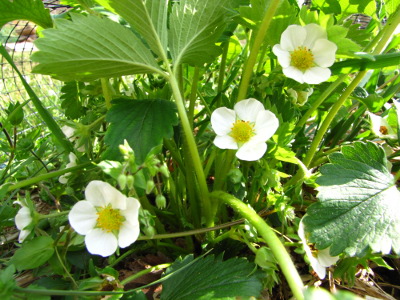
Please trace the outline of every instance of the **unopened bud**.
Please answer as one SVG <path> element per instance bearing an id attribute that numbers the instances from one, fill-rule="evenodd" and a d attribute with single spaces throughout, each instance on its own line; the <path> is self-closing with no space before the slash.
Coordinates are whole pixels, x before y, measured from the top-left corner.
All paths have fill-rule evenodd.
<path id="1" fill-rule="evenodd" d="M 160 209 L 164 209 L 166 206 L 166 199 L 162 194 L 158 194 L 156 198 L 156 206 Z"/>
<path id="2" fill-rule="evenodd" d="M 170 174 L 167 166 L 165 165 L 161 165 L 159 168 L 159 172 L 163 174 L 166 178 L 169 178 Z"/>
<path id="3" fill-rule="evenodd" d="M 145 227 L 144 226 L 143 231 L 145 234 L 147 236 L 151 238 L 153 238 L 156 233 L 156 231 L 154 227 L 152 226 L 147 226 L 149 227 Z"/>
<path id="4" fill-rule="evenodd" d="M 117 180 L 119 185 L 122 190 L 125 189 L 127 182 L 127 176 L 125 174 L 121 174 L 119 175 Z"/>
<path id="5" fill-rule="evenodd" d="M 126 177 L 127 181 L 127 185 L 128 189 L 132 189 L 134 185 L 134 176 L 132 175 L 127 175 Z"/>
<path id="6" fill-rule="evenodd" d="M 146 184 L 146 194 L 150 194 L 153 189 L 154 189 L 155 185 L 154 181 L 152 180 L 148 180 Z"/>

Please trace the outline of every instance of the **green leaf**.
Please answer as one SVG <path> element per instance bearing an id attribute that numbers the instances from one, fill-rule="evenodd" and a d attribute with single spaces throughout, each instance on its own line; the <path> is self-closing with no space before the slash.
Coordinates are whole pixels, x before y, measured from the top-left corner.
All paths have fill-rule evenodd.
<path id="1" fill-rule="evenodd" d="M 148 73 L 161 72 L 152 53 L 135 34 L 125 27 L 108 19 L 94 16 L 87 16 L 72 14 L 72 21 L 60 19 L 56 20 L 57 29 L 43 30 L 44 38 L 38 39 L 35 43 L 39 50 L 32 55 L 32 60 L 40 64 L 33 68 L 33 72 L 51 75 L 59 79 L 66 81 L 76 80 L 81 81 L 91 81 L 99 78 L 119 76 L 140 73 Z"/>
<path id="2" fill-rule="evenodd" d="M 172 12 L 170 18 L 170 25 L 169 44 L 172 58 L 175 66 L 185 62 L 194 65 L 201 65 L 207 62 L 211 62 L 214 58 L 220 54 L 221 50 L 215 43 L 222 33 L 228 20 L 230 4 L 232 0 L 222 0 L 218 1 L 212 0 L 182 0 L 173 4 Z"/>
<path id="3" fill-rule="evenodd" d="M 60 100 L 62 100 L 61 106 L 64 110 L 65 115 L 69 118 L 73 119 L 77 119 L 84 114 L 84 110 L 81 101 L 81 96 L 79 90 L 84 87 L 84 83 L 80 82 L 73 81 L 69 82 L 66 82 L 61 89 L 61 93 Z"/>
<path id="4" fill-rule="evenodd" d="M 264 0 L 251 0 L 250 2 L 250 6 L 243 6 L 239 8 L 240 16 L 248 21 L 252 21 L 255 24 L 260 23 L 262 20 L 267 10 L 270 3 L 270 1 Z M 278 12 L 277 15 L 279 15 Z"/>
<path id="5" fill-rule="evenodd" d="M 0 298 L 3 299 L 12 299 L 12 297 L 14 293 L 14 288 L 17 286 L 15 280 L 14 281 L 15 266 L 11 264 L 7 268 L 0 270 Z"/>
<path id="6" fill-rule="evenodd" d="M 33 22 L 38 25 L 44 28 L 48 28 L 53 26 L 53 22 L 48 9 L 45 9 L 42 0 L 16 0 L 12 1 L 8 0 L 0 0 L 0 28 L 7 23 L 14 20 L 25 20 Z"/>
<path id="7" fill-rule="evenodd" d="M 346 291 L 338 291 L 334 293 L 331 293 L 324 289 L 320 288 L 309 288 L 305 290 L 304 295 L 304 299 L 307 300 L 322 300 L 320 299 L 327 300 L 361 300 L 364 298 L 361 298 L 356 295 Z"/>
<path id="8" fill-rule="evenodd" d="M 361 46 L 356 43 L 350 39 L 346 37 L 348 33 L 349 29 L 342 26 L 336 25 L 335 25 L 328 27 L 327 30 L 328 39 L 337 45 L 338 48 L 336 53 L 339 54 L 347 54 L 352 55 L 354 52 L 361 51 Z"/>
<path id="9" fill-rule="evenodd" d="M 111 7 L 115 13 L 119 14 L 123 18 L 142 36 L 152 50 L 160 56 L 163 56 L 161 52 L 167 53 L 168 32 L 167 30 L 168 8 L 168 0 L 97 0 L 98 3 L 106 7 Z"/>
<path id="10" fill-rule="evenodd" d="M 114 101 L 112 107 L 107 114 L 106 119 L 111 124 L 106 133 L 105 141 L 110 147 L 105 155 L 107 158 L 114 159 L 119 156 L 120 152 L 118 146 L 126 140 L 134 151 L 137 163 L 142 163 L 151 149 L 161 144 L 163 138 L 171 138 L 173 135 L 173 126 L 178 125 L 178 119 L 176 113 L 176 108 L 174 103 L 169 101 L 157 99 L 153 100 L 130 100 L 120 99 Z"/>
<path id="11" fill-rule="evenodd" d="M 13 263 L 18 271 L 26 270 L 35 268 L 40 266 L 46 262 L 50 259 L 54 252 L 53 239 L 47 236 L 40 236 L 30 241 L 23 243 L 21 248 L 17 250 L 11 260 L 11 263 Z"/>
<path id="12" fill-rule="evenodd" d="M 312 204 L 308 209 L 304 221 L 306 231 L 310 233 L 310 242 L 315 242 L 318 249 L 324 249 L 331 246 L 330 253 L 333 257 L 343 252 L 351 256 L 362 256 L 370 247 L 372 251 L 386 254 L 393 250 L 400 254 L 400 194 L 395 185 L 393 177 L 387 169 L 387 162 L 384 150 L 379 146 L 373 143 L 355 142 L 353 146 L 344 146 L 341 153 L 334 153 L 329 156 L 331 163 L 324 165 L 321 169 L 322 176 L 317 179 L 319 195 L 318 193 L 319 202 Z"/>
<path id="13" fill-rule="evenodd" d="M 255 271 L 255 265 L 244 259 L 238 258 L 234 258 L 224 261 L 211 255 L 196 261 L 190 267 L 183 270 L 165 280 L 163 284 L 163 292 L 161 295 L 161 300 L 174 300 L 172 299 L 188 300 L 205 299 L 203 300 L 222 299 L 238 299 L 235 297 L 255 297 L 259 296 L 262 289 L 262 283 L 261 278 L 264 275 L 259 271 Z M 185 266 L 193 261 L 193 256 L 189 255 L 182 260 L 174 263 L 171 267 L 167 269 L 165 276 L 176 271 Z"/>

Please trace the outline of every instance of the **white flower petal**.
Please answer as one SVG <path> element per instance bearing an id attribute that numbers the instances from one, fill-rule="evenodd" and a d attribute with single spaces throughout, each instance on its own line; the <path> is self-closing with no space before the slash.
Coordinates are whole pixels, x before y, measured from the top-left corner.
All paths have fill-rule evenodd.
<path id="1" fill-rule="evenodd" d="M 214 145 L 221 149 L 238 149 L 238 146 L 236 142 L 231 136 L 227 135 L 222 135 L 224 136 L 216 136 L 214 140 Z"/>
<path id="2" fill-rule="evenodd" d="M 327 249 L 319 250 L 318 251 L 317 259 L 320 265 L 324 267 L 329 267 L 334 264 L 339 260 L 339 257 L 337 256 L 334 257 L 330 255 L 329 250 L 331 248 L 325 248 Z"/>
<path id="3" fill-rule="evenodd" d="M 217 135 L 225 135 L 229 133 L 230 132 L 233 125 L 236 120 L 236 115 L 234 110 L 226 108 L 227 107 L 220 107 L 222 108 L 218 108 L 212 113 L 211 118 L 211 125 L 214 131 Z"/>
<path id="4" fill-rule="evenodd" d="M 111 203 L 113 208 L 122 209 L 126 209 L 126 198 L 123 194 L 106 182 L 100 181 L 95 180 L 90 182 L 86 188 L 85 193 L 86 200 L 87 200 L 97 207 L 104 207 Z"/>
<path id="5" fill-rule="evenodd" d="M 85 238 L 85 242 L 87 249 L 91 254 L 100 255 L 104 257 L 110 256 L 116 251 L 118 246 L 118 242 L 116 237 L 113 233 L 104 231 L 97 228 L 92 230 L 87 234 Z"/>
<path id="6" fill-rule="evenodd" d="M 329 68 L 315 67 L 313 67 L 305 71 L 303 78 L 305 83 L 312 84 L 318 84 L 327 80 L 328 80 L 331 75 L 331 72 Z"/>
<path id="7" fill-rule="evenodd" d="M 309 48 L 310 49 L 312 49 L 316 41 L 320 39 L 327 39 L 327 34 L 325 30 L 325 29 L 318 25 L 313 23 L 304 26 L 305 31 L 306 29 L 307 34 L 305 39 L 303 45 Z"/>
<path id="8" fill-rule="evenodd" d="M 256 133 L 255 139 L 259 141 L 265 142 L 267 140 L 275 133 L 279 125 L 279 122 L 276 116 L 271 111 L 265 110 L 258 113 L 254 128 Z"/>
<path id="9" fill-rule="evenodd" d="M 127 207 L 125 210 L 121 210 L 120 212 L 121 214 L 126 220 L 128 222 L 132 225 L 134 225 L 138 224 L 138 218 L 140 206 L 141 206 L 139 201 L 136 199 L 132 197 L 128 197 L 126 203 L 127 201 Z"/>
<path id="10" fill-rule="evenodd" d="M 247 161 L 255 161 L 261 158 L 265 153 L 267 149 L 267 146 L 265 142 L 261 142 L 257 141 L 253 142 L 250 141 L 246 143 L 237 151 L 236 155 L 239 159 Z"/>
<path id="11" fill-rule="evenodd" d="M 18 242 L 21 243 L 27 238 L 25 237 L 28 237 L 31 232 L 30 230 L 21 230 L 18 237 Z"/>
<path id="12" fill-rule="evenodd" d="M 397 139 L 397 137 L 394 131 L 388 123 L 386 119 L 386 117 L 382 117 L 374 114 L 372 113 L 368 113 L 369 116 L 371 120 L 371 129 L 374 134 L 378 137 L 382 139 Z M 385 127 L 388 131 L 386 135 L 381 132 L 381 127 Z"/>
<path id="13" fill-rule="evenodd" d="M 67 173 L 65 174 L 60 176 L 59 178 L 59 182 L 62 184 L 67 184 L 68 180 L 68 176 L 72 175 L 70 174 L 72 173 Z"/>
<path id="14" fill-rule="evenodd" d="M 22 230 L 26 227 L 32 222 L 32 218 L 31 213 L 29 208 L 25 206 L 23 206 L 18 212 L 15 217 L 15 222 L 17 229 Z"/>
<path id="15" fill-rule="evenodd" d="M 130 245 L 136 241 L 139 235 L 140 231 L 139 222 L 135 225 L 128 222 L 124 222 L 121 227 L 118 234 L 118 243 L 121 248 L 124 248 Z"/>
<path id="16" fill-rule="evenodd" d="M 284 68 L 290 66 L 291 56 L 289 52 L 285 50 L 283 50 L 279 44 L 275 45 L 274 44 L 273 50 L 272 48 L 273 53 L 277 56 L 279 64 Z"/>
<path id="17" fill-rule="evenodd" d="M 66 125 L 61 128 L 61 129 L 65 136 L 69 139 L 71 139 L 73 137 L 75 130 L 75 129 L 69 126 Z"/>
<path id="18" fill-rule="evenodd" d="M 304 83 L 304 78 L 303 80 L 304 75 L 303 72 L 296 68 L 292 66 L 290 66 L 286 68 L 283 68 L 283 72 L 286 77 L 291 78 L 295 80 L 300 83 Z"/>
<path id="19" fill-rule="evenodd" d="M 253 98 L 248 99 L 242 100 L 235 104 L 234 109 L 239 119 L 244 121 L 248 121 L 253 123 L 256 122 L 257 116 L 259 112 L 265 110 L 263 104 L 259 101 Z"/>
<path id="20" fill-rule="evenodd" d="M 320 39 L 316 41 L 314 46 L 311 50 L 313 54 L 314 57 L 314 61 L 318 66 L 323 67 L 328 67 L 332 66 L 335 61 L 335 56 L 337 48 L 336 44 L 326 39 Z"/>
<path id="21" fill-rule="evenodd" d="M 293 51 L 294 50 L 299 46 L 303 45 L 303 43 L 307 37 L 307 33 L 306 29 L 299 25 L 291 25 L 282 33 L 280 43 L 281 49 L 289 51 Z"/>
<path id="22" fill-rule="evenodd" d="M 97 212 L 94 206 L 88 201 L 83 200 L 76 203 L 72 208 L 68 216 L 68 218 L 72 228 L 78 233 L 82 235 L 86 235 L 89 232 L 95 227 L 97 220 Z"/>

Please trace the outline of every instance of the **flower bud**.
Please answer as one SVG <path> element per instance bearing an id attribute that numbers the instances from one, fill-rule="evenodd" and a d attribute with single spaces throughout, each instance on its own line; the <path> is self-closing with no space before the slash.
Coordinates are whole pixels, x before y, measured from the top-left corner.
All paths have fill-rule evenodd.
<path id="1" fill-rule="evenodd" d="M 127 175 L 126 177 L 127 181 L 127 185 L 128 189 L 132 189 L 134 186 L 134 176 L 132 175 Z"/>
<path id="2" fill-rule="evenodd" d="M 158 194 L 156 198 L 156 206 L 160 209 L 164 209 L 166 206 L 166 199 L 162 194 Z"/>
<path id="3" fill-rule="evenodd" d="M 149 227 L 145 227 L 144 226 L 143 231 L 145 234 L 147 236 L 151 238 L 153 238 L 156 233 L 156 231 L 154 227 L 152 226 L 147 226 Z"/>
<path id="4" fill-rule="evenodd" d="M 127 176 L 124 174 L 120 174 L 117 179 L 119 185 L 122 190 L 125 189 L 127 182 Z"/>
<path id="5" fill-rule="evenodd" d="M 150 194 L 153 189 L 154 189 L 155 185 L 154 181 L 152 180 L 148 180 L 146 184 L 146 194 Z"/>
<path id="6" fill-rule="evenodd" d="M 159 168 L 159 172 L 163 174 L 166 178 L 169 178 L 170 174 L 167 166 L 165 165 L 161 165 Z"/>

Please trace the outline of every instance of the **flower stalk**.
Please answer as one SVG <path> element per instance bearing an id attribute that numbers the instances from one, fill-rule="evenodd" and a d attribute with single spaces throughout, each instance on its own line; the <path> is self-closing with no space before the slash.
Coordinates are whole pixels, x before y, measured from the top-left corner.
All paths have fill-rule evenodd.
<path id="1" fill-rule="evenodd" d="M 270 248 L 279 264 L 286 279 L 293 293 L 297 300 L 304 300 L 303 292 L 304 288 L 302 280 L 287 251 L 270 226 L 250 207 L 238 199 L 231 195 L 222 191 L 215 191 L 211 193 L 211 197 L 219 200 L 234 209 L 238 213 L 248 220 L 257 230 L 260 236 L 263 238 Z"/>

